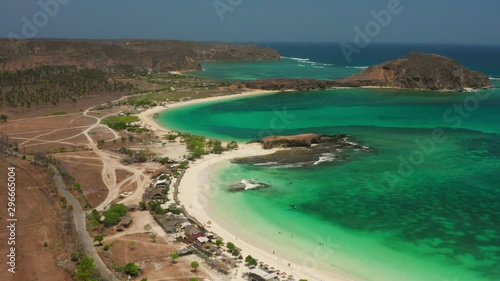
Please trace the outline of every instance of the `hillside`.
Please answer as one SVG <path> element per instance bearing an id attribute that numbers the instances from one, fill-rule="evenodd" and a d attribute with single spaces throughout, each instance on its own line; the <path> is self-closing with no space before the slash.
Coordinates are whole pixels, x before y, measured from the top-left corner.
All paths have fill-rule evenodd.
<path id="1" fill-rule="evenodd" d="M 69 65 L 81 68 L 97 68 L 107 70 L 123 70 L 127 71 L 142 70 L 153 70 L 158 71 L 181 70 L 189 71 L 201 70 L 200 61 L 243 61 L 280 60 L 280 55 L 276 50 L 269 48 L 262 48 L 252 45 L 244 45 L 225 43 L 203 43 L 183 41 L 122 40 L 74 40 L 52 39 L 16 40 L 0 39 L 0 71 L 28 69 L 44 66 L 54 66 Z"/>
<path id="2" fill-rule="evenodd" d="M 337 80 L 338 85 L 352 87 L 371 86 L 390 87 L 395 88 L 419 90 L 462 91 L 468 88 L 473 89 L 490 88 L 492 84 L 488 77 L 482 73 L 475 71 L 469 70 L 453 59 L 434 54 L 412 53 L 407 56 L 378 65 L 370 67 L 358 74 L 344 79 Z"/>

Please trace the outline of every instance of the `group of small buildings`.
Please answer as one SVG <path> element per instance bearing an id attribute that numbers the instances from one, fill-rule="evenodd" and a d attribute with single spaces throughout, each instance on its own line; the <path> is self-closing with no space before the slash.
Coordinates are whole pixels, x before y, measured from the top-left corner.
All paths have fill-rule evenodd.
<path id="1" fill-rule="evenodd" d="M 144 202 L 148 202 L 152 200 L 160 201 L 165 202 L 165 194 L 163 190 L 170 188 L 171 182 L 172 184 L 171 178 L 173 173 L 169 170 L 160 173 L 154 176 L 153 175 L 154 181 L 149 187 L 147 187 L 142 198 Z"/>
<path id="2" fill-rule="evenodd" d="M 238 267 L 243 261 L 241 255 L 235 256 L 230 253 L 224 247 L 216 245 L 217 240 L 223 240 L 207 229 L 211 223 L 210 221 L 205 224 L 201 223 L 183 211 L 183 207 L 178 203 L 175 194 L 172 202 L 167 200 L 164 191 L 167 187 L 169 190 L 172 183 L 173 176 L 170 171 L 164 171 L 153 176 L 153 182 L 146 190 L 143 196 L 144 202 L 159 201 L 162 209 L 166 210 L 166 213 L 162 215 L 154 215 L 155 219 L 165 232 L 173 237 L 177 241 L 186 243 L 187 246 L 177 251 L 178 256 L 185 256 L 193 254 L 198 255 L 205 260 L 210 267 L 219 272 L 226 275 L 230 274 L 233 269 Z M 251 271 L 247 273 L 248 280 L 253 281 L 271 281 L 280 280 L 278 273 L 265 270 L 265 268 L 251 268 Z M 182 212 L 173 212 L 169 210 L 173 209 L 182 210 Z M 241 249 L 237 249 L 237 253 L 241 253 Z"/>

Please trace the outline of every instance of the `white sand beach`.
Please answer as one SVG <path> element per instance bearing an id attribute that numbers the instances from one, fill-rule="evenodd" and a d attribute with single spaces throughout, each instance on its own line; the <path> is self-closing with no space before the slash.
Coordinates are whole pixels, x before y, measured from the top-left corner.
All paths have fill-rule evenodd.
<path id="1" fill-rule="evenodd" d="M 259 95 L 271 94 L 278 93 L 275 91 L 255 90 L 253 91 L 248 91 L 240 94 L 219 96 L 200 99 L 191 100 L 168 104 L 167 106 L 157 106 L 141 112 L 138 116 L 143 123 L 151 129 L 156 132 L 162 132 L 167 133 L 172 131 L 169 128 L 164 126 L 160 126 L 152 117 L 156 114 L 166 110 L 184 106 L 192 105 L 201 103 L 221 101 L 231 99 L 249 97 Z"/>
<path id="2" fill-rule="evenodd" d="M 189 213 L 199 221 L 203 223 L 210 221 L 210 225 L 206 225 L 209 230 L 215 233 L 226 241 L 234 241 L 237 247 L 241 248 L 243 257 L 250 255 L 276 269 L 289 274 L 293 275 L 296 280 L 303 279 L 310 281 L 316 280 L 331 281 L 354 281 L 353 278 L 346 277 L 344 273 L 327 272 L 302 266 L 300 262 L 300 257 L 279 256 L 278 254 L 274 254 L 272 249 L 267 249 L 258 244 L 256 241 L 245 241 L 242 239 L 235 240 L 236 235 L 231 233 L 219 224 L 215 218 L 210 216 L 206 204 L 210 186 L 210 173 L 215 170 L 221 168 L 232 159 L 252 156 L 270 154 L 277 150 L 264 150 L 260 144 L 251 144 L 239 143 L 239 149 L 226 152 L 220 155 L 209 154 L 203 157 L 190 165 L 181 181 L 179 188 L 179 200 Z M 144 112 L 139 115 L 140 119 L 157 133 L 164 133 L 169 132 L 169 129 L 158 125 L 152 117 L 154 114 L 171 108 L 213 101 L 219 101 L 234 98 L 273 93 L 272 91 L 253 91 L 237 95 L 223 96 L 197 100 L 169 104 L 167 108 L 161 106 L 150 109 Z M 229 280 L 247 280 L 242 277 L 242 273 L 250 270 L 242 264 L 235 274 L 229 277 Z"/>

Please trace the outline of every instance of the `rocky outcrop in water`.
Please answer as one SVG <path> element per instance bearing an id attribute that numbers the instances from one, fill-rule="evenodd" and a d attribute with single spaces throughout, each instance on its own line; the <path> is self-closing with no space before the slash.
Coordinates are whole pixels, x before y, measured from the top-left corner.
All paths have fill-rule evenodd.
<path id="1" fill-rule="evenodd" d="M 345 142 L 347 137 L 346 135 L 333 135 L 333 136 L 313 134 L 299 134 L 301 135 L 289 136 L 271 136 L 263 138 L 260 142 L 262 143 L 264 149 L 280 148 L 299 147 L 310 147 L 314 144 L 327 143 L 336 143 Z"/>
<path id="2" fill-rule="evenodd" d="M 192 71 L 201 70 L 200 61 L 243 61 L 280 60 L 279 52 L 271 48 L 263 48 L 252 45 L 244 45 L 225 43 L 203 43 L 183 41 L 123 40 L 75 40 L 53 39 L 13 40 L 0 39 L 0 71 L 36 68 L 42 66 L 53 66 L 70 65 L 82 68 L 96 68 L 119 71 L 146 70 L 162 71 L 177 70 Z"/>

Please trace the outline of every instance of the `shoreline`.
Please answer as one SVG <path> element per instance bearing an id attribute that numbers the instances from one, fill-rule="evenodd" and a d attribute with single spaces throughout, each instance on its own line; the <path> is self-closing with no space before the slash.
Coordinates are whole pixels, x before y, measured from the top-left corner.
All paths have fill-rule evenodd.
<path id="1" fill-rule="evenodd" d="M 302 278 L 312 281 L 328 280 L 331 281 L 356 281 L 342 272 L 329 272 L 316 268 L 313 269 L 302 267 L 295 257 L 291 258 L 278 254 L 274 254 L 272 250 L 266 249 L 253 241 L 244 240 L 236 238 L 238 236 L 220 225 L 217 218 L 210 214 L 207 202 L 210 198 L 210 192 L 216 187 L 210 187 L 209 179 L 212 171 L 218 170 L 222 168 L 232 160 L 236 158 L 270 154 L 278 149 L 269 150 L 265 150 L 261 148 L 260 144 L 243 144 L 238 150 L 226 152 L 221 155 L 208 155 L 194 162 L 189 169 L 187 169 L 179 186 L 179 192 L 178 196 L 179 200 L 188 213 L 204 224 L 209 231 L 215 233 L 227 242 L 233 241 L 237 247 L 241 249 L 243 257 L 249 255 L 274 268 L 292 275 L 298 280 Z M 236 275 L 229 280 L 245 281 L 248 280 L 241 277 L 242 272 L 250 270 L 242 263 L 238 268 Z M 276 248 L 276 252 L 283 252 Z M 210 225 L 205 224 L 210 221 Z M 291 264 L 290 268 L 287 264 Z"/>
<path id="2" fill-rule="evenodd" d="M 174 131 L 169 128 L 161 125 L 152 117 L 156 114 L 168 110 L 175 108 L 192 105 L 203 103 L 213 102 L 233 99 L 238 98 L 242 98 L 255 96 L 260 95 L 267 95 L 271 94 L 280 93 L 279 91 L 257 90 L 252 91 L 247 91 L 240 94 L 236 94 L 219 96 L 191 100 L 173 103 L 169 104 L 165 106 L 157 106 L 146 110 L 138 114 L 139 119 L 145 124 L 149 125 L 153 131 L 167 133 Z"/>
<path id="3" fill-rule="evenodd" d="M 236 235 L 223 227 L 209 214 L 206 203 L 207 199 L 205 194 L 210 191 L 210 184 L 207 180 L 212 169 L 219 169 L 224 165 L 229 163 L 233 159 L 274 153 L 278 149 L 265 150 L 258 144 L 238 143 L 239 147 L 237 150 L 227 151 L 220 155 L 212 154 L 206 155 L 192 163 L 192 165 L 186 171 L 179 185 L 178 199 L 188 213 L 202 223 L 210 221 L 211 223 L 207 228 L 212 232 L 223 238 L 225 242 L 233 241 Z M 310 281 L 316 280 L 345 281 L 356 281 L 342 272 L 338 272 L 322 271 L 317 268 L 313 269 L 305 268 L 292 259 L 274 254 L 271 250 L 266 250 L 261 247 L 254 241 L 246 241 L 238 239 L 235 243 L 242 251 L 243 257 L 250 255 L 276 269 L 278 269 L 294 276 L 297 280 L 304 278 Z M 172 131 L 167 127 L 161 126 L 152 116 L 157 113 L 174 108 L 203 103 L 226 100 L 243 97 L 279 93 L 276 91 L 256 90 L 234 95 L 229 95 L 192 100 L 170 104 L 167 107 L 163 106 L 158 106 L 139 113 L 140 120 L 151 127 L 155 133 L 167 133 Z M 229 276 L 230 280 L 244 281 L 248 280 L 241 276 L 244 271 L 248 273 L 249 269 L 242 263 L 236 271 L 236 273 Z M 277 258 L 281 261 L 279 264 Z"/>

